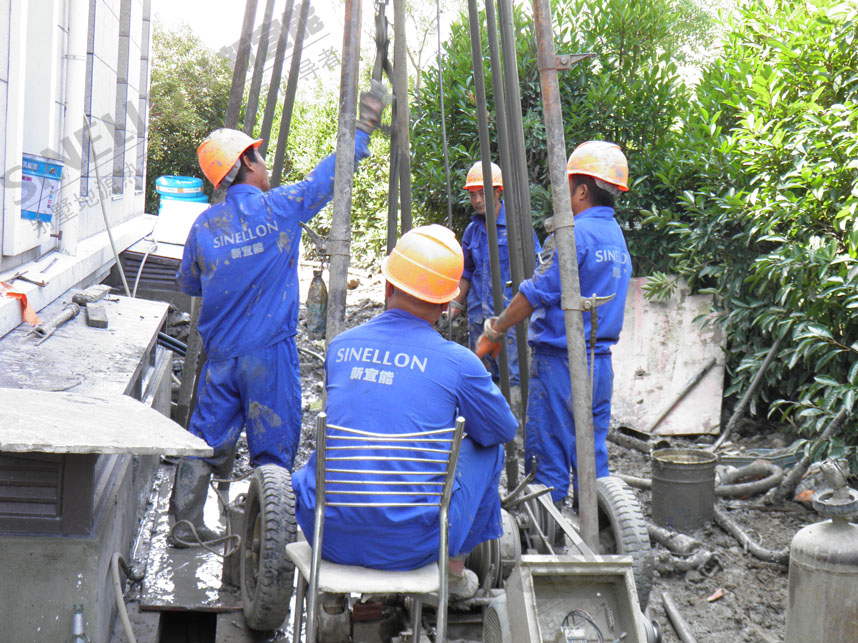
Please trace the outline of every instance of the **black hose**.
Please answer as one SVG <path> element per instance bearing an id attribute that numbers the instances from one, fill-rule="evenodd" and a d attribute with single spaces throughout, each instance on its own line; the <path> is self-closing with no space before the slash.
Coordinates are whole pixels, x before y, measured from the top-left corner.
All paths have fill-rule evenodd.
<path id="1" fill-rule="evenodd" d="M 183 356 L 185 356 L 187 352 L 187 345 L 179 340 L 170 336 L 163 332 L 158 332 L 158 343 L 174 351 L 179 353 Z"/>

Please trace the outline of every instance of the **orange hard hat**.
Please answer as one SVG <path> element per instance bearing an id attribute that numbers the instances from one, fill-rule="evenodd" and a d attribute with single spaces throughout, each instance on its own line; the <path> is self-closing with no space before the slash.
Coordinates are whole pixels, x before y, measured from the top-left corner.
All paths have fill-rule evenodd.
<path id="1" fill-rule="evenodd" d="M 628 166 L 626 157 L 618 145 L 603 141 L 588 141 L 577 146 L 570 156 L 567 165 L 567 175 L 580 174 L 591 176 L 612 186 L 623 192 L 628 191 Z"/>
<path id="2" fill-rule="evenodd" d="M 471 168 L 468 173 L 464 189 L 468 190 L 473 189 L 484 189 L 482 161 L 477 161 Z M 498 187 L 503 188 L 502 173 L 500 167 L 494 163 L 491 163 L 492 175 L 492 183 L 493 187 Z"/>
<path id="3" fill-rule="evenodd" d="M 243 152 L 252 146 L 257 149 L 262 143 L 262 139 L 254 139 L 240 131 L 227 128 L 222 128 L 212 132 L 199 146 L 197 151 L 200 168 L 215 188 L 221 187 L 221 183 L 227 178 L 224 187 L 228 187 L 240 168 L 239 159 Z"/>
<path id="4" fill-rule="evenodd" d="M 402 236 L 391 253 L 382 261 L 381 270 L 388 282 L 397 288 L 421 300 L 433 303 L 448 303 L 460 293 L 458 285 L 463 271 L 464 263 L 463 251 L 454 234 L 449 228 L 436 224 L 413 228 Z"/>

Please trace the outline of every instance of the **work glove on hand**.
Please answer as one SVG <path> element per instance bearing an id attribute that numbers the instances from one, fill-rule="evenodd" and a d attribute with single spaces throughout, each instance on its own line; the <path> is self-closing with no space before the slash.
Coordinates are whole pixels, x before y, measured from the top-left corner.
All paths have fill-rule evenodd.
<path id="1" fill-rule="evenodd" d="M 390 95 L 385 86 L 381 81 L 373 79 L 371 83 L 370 89 L 361 93 L 359 108 L 359 114 L 356 125 L 357 128 L 371 135 L 374 130 L 379 127 L 383 111 L 390 103 Z"/>
<path id="2" fill-rule="evenodd" d="M 497 318 L 495 316 L 485 320 L 483 332 L 478 339 L 475 350 L 476 355 L 481 359 L 487 356 L 495 358 L 499 355 L 504 337 L 504 333 L 500 333 L 494 330 L 493 323 Z"/>

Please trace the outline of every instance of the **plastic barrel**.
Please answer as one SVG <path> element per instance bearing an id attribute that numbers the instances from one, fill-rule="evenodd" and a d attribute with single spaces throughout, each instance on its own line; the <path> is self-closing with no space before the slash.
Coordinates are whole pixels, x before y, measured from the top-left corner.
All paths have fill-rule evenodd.
<path id="1" fill-rule="evenodd" d="M 712 518 L 715 494 L 714 489 L 716 456 L 711 452 L 700 449 L 686 449 L 673 448 L 656 450 L 652 454 L 652 519 L 658 525 L 682 532 L 690 532 L 702 526 Z"/>
<path id="2" fill-rule="evenodd" d="M 159 195 L 160 202 L 159 215 L 163 207 L 163 202 L 171 200 L 190 202 L 208 203 L 209 200 L 203 190 L 204 185 L 202 179 L 196 177 L 182 176 L 161 176 L 156 179 L 156 191 Z"/>

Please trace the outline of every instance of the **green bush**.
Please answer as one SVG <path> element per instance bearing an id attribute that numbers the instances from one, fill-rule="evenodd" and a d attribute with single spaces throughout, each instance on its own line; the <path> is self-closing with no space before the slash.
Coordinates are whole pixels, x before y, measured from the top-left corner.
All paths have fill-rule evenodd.
<path id="1" fill-rule="evenodd" d="M 676 148 L 669 153 L 677 184 L 697 183 L 683 194 L 680 211 L 653 211 L 646 223 L 664 236 L 668 260 L 664 266 L 715 294 L 720 319 L 725 323 L 730 341 L 729 367 L 733 377 L 727 394 L 744 392 L 775 337 L 788 335 L 755 400 L 763 411 L 776 409 L 814 435 L 844 406 L 852 410 L 858 385 L 858 317 L 858 282 L 856 210 L 858 206 L 858 27 L 855 4 L 824 0 L 814 5 L 783 1 L 746 0 L 737 11 L 720 58 L 705 71 Z M 851 428 L 852 445 L 858 437 Z"/>

